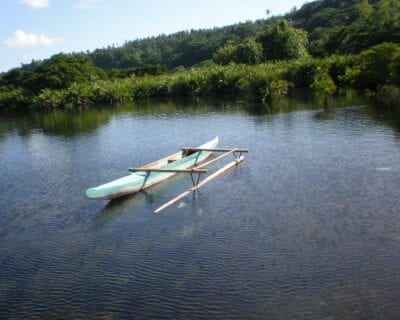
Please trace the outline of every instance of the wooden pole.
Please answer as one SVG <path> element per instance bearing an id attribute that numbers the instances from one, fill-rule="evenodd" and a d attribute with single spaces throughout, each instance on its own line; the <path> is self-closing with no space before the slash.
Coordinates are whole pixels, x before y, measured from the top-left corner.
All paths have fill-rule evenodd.
<path id="1" fill-rule="evenodd" d="M 220 156 L 218 156 L 218 157 L 204 163 L 200 165 L 195 167 L 197 169 L 199 169 L 211 164 L 227 156 L 228 155 L 233 153 L 237 151 L 237 149 L 234 149 L 230 150 L 231 151 L 225 153 Z"/>
<path id="2" fill-rule="evenodd" d="M 173 199 L 169 201 L 155 210 L 156 211 L 153 212 L 158 213 L 168 207 L 179 201 L 179 200 L 183 198 L 187 195 L 203 186 L 210 181 L 221 175 L 225 173 L 231 169 L 236 166 L 244 160 L 244 156 L 241 156 L 241 157 L 229 163 L 228 164 L 206 178 L 197 185 L 192 187 L 192 188 L 182 193 Z"/>
<path id="3" fill-rule="evenodd" d="M 132 168 L 128 170 L 131 172 L 150 172 L 148 173 L 154 172 L 181 173 L 207 173 L 207 169 L 200 169 L 196 168 L 190 169 L 171 169 L 153 168 Z"/>
<path id="4" fill-rule="evenodd" d="M 230 148 L 193 148 L 189 147 L 187 148 L 181 148 L 182 151 L 190 152 L 191 151 L 200 151 L 219 152 L 228 152 L 234 149 L 235 149 L 235 152 L 239 152 L 244 153 L 248 152 L 248 149 Z"/>

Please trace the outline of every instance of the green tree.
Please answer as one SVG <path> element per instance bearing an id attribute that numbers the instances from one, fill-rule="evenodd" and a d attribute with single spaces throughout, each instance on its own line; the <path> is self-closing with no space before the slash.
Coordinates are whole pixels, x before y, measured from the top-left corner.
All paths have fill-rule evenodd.
<path id="1" fill-rule="evenodd" d="M 230 40 L 225 46 L 221 48 L 214 54 L 213 59 L 215 63 L 219 64 L 226 65 L 232 62 L 236 63 L 249 64 L 256 64 L 261 62 L 262 54 L 262 47 L 258 42 L 253 39 L 248 39 L 241 43 L 235 46 Z"/>
<path id="2" fill-rule="evenodd" d="M 370 22 L 372 17 L 374 10 L 373 6 L 370 4 L 368 0 L 362 0 L 356 7 L 359 13 L 361 19 L 367 22 Z"/>
<path id="3" fill-rule="evenodd" d="M 4 85 L 7 85 L 13 88 L 18 88 L 23 86 L 26 76 L 26 72 L 25 72 L 20 68 L 16 68 L 9 71 L 2 77 Z"/>
<path id="4" fill-rule="evenodd" d="M 381 86 L 382 86 L 396 82 L 399 71 L 394 70 L 398 65 L 398 57 L 400 54 L 400 46 L 393 43 L 382 43 L 364 51 L 358 57 L 355 67 L 350 70 L 351 76 L 354 84 L 360 87 L 375 90 Z"/>
<path id="5" fill-rule="evenodd" d="M 247 39 L 242 43 L 237 46 L 235 52 L 236 63 L 252 64 L 256 64 L 261 62 L 262 54 L 262 48 L 260 44 L 254 39 Z"/>
<path id="6" fill-rule="evenodd" d="M 392 80 L 393 84 L 400 86 L 400 49 L 395 53 L 393 57 L 392 62 L 389 67 L 390 69 L 390 76 Z"/>
<path id="7" fill-rule="evenodd" d="M 386 42 L 400 42 L 400 0 L 382 0 L 371 2 L 367 0 L 363 0 L 356 7 L 358 14 L 358 18 L 350 25 L 345 30 L 345 34 L 341 47 L 341 53 L 357 53 L 374 45 Z"/>
<path id="8" fill-rule="evenodd" d="M 400 22 L 400 0 L 380 0 L 378 8 L 376 12 L 376 20 L 381 31 L 386 32 L 394 32 L 398 31 L 399 26 Z"/>
<path id="9" fill-rule="evenodd" d="M 230 63 L 232 61 L 234 54 L 235 50 L 235 46 L 233 42 L 232 41 L 228 41 L 225 45 L 225 46 L 219 49 L 218 50 L 213 56 L 213 61 L 218 64 L 226 65 Z"/>
<path id="10" fill-rule="evenodd" d="M 326 97 L 332 95 L 336 90 L 336 86 L 334 82 L 330 76 L 327 71 L 320 68 L 318 68 L 317 71 L 318 72 L 315 76 L 314 80 L 310 87 L 316 94 L 320 95 L 325 98 L 325 104 L 327 104 L 327 102 Z"/>
<path id="11" fill-rule="evenodd" d="M 271 25 L 266 26 L 264 33 L 259 36 L 258 39 L 262 46 L 264 60 L 277 60 L 294 59 L 306 56 L 308 54 L 306 48 L 308 43 L 307 32 L 303 30 L 291 27 L 287 20 L 280 20 Z"/>
<path id="12" fill-rule="evenodd" d="M 68 87 L 74 83 L 83 83 L 106 78 L 107 77 L 104 71 L 94 66 L 90 59 L 88 57 L 81 55 L 74 55 L 58 54 L 44 61 L 37 69 L 33 71 L 35 76 L 25 82 L 25 87 L 33 91 L 37 92 L 44 88 L 59 89 Z"/>

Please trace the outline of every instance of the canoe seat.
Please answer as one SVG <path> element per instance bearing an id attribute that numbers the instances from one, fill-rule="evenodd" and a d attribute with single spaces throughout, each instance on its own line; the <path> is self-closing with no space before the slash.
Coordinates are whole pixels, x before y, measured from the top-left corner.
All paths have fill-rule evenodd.
<path id="1" fill-rule="evenodd" d="M 173 157 L 168 158 L 167 162 L 168 160 L 168 164 L 169 163 L 176 161 L 182 158 L 180 157 L 182 156 L 178 155 Z"/>

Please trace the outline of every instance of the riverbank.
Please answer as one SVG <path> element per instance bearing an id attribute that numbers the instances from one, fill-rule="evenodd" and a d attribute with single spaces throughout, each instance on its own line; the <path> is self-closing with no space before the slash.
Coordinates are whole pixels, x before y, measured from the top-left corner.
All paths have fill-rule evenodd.
<path id="1" fill-rule="evenodd" d="M 391 95 L 400 95 L 400 46 L 392 43 L 384 43 L 364 51 L 358 56 L 332 56 L 324 58 L 315 58 L 309 57 L 296 60 L 265 63 L 255 65 L 233 64 L 225 66 L 210 64 L 160 75 L 134 77 L 123 79 L 96 80 L 88 83 L 75 83 L 64 89 L 50 89 L 46 88 L 37 93 L 24 89 L 2 87 L 0 94 L 0 109 L 4 110 L 29 109 L 50 109 L 57 108 L 70 109 L 102 104 L 113 105 L 117 103 L 155 98 L 208 97 L 240 97 L 256 101 L 267 101 L 277 96 L 286 95 L 291 88 L 310 88 L 316 93 L 325 97 L 333 94 L 338 88 L 349 87 L 364 91 L 382 98 Z"/>

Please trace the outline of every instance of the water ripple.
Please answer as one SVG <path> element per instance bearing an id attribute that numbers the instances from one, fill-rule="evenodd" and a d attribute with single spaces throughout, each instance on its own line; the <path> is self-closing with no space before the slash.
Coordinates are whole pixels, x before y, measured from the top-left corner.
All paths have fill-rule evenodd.
<path id="1" fill-rule="evenodd" d="M 216 112 L 189 116 L 184 113 L 166 114 L 162 116 L 128 113 L 113 118 L 93 134 L 62 138 L 36 130 L 24 136 L 11 132 L 0 143 L 3 169 L 0 185 L 0 318 L 19 319 L 149 319 L 313 319 L 396 318 L 400 311 L 400 222 L 399 217 L 400 147 L 392 128 L 371 120 L 363 107 L 335 109 L 334 117 L 326 121 L 319 121 L 312 110 L 273 115 L 250 115 L 243 112 Z M 195 196 L 186 198 L 159 216 L 152 213 L 156 207 L 190 186 L 187 177 L 178 177 L 145 193 L 110 203 L 88 202 L 84 196 L 84 188 L 115 178 L 135 163 L 143 164 L 188 143 L 199 144 L 218 134 L 225 145 L 239 145 L 251 150 L 242 166 L 205 187 Z"/>

